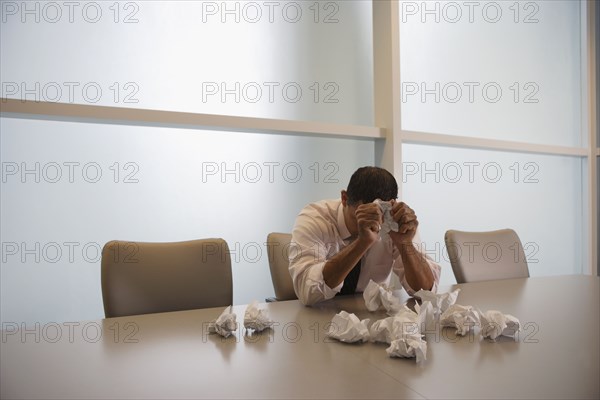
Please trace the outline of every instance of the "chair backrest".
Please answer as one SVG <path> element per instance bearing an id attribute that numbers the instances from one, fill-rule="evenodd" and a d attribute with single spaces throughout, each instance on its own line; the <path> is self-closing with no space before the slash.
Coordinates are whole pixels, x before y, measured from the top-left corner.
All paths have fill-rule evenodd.
<path id="1" fill-rule="evenodd" d="M 105 316 L 112 317 L 232 305 L 233 293 L 231 263 L 228 244 L 223 239 L 202 239 L 192 241 L 165 243 L 157 243 L 114 241 L 108 242 L 102 250 L 101 269 L 101 282 Z"/>
<path id="2" fill-rule="evenodd" d="M 529 277 L 529 272 L 522 244 L 516 232 L 510 228 L 495 231 L 483 232 L 467 232 L 452 230 L 447 231 L 445 235 L 445 241 L 451 264 L 457 282 L 462 283 L 489 280 Z"/>
<path id="3" fill-rule="evenodd" d="M 276 298 L 278 301 L 297 299 L 289 269 L 289 261 L 288 257 L 291 240 L 292 235 L 287 233 L 269 233 L 267 239 L 267 248 L 269 265 Z"/>

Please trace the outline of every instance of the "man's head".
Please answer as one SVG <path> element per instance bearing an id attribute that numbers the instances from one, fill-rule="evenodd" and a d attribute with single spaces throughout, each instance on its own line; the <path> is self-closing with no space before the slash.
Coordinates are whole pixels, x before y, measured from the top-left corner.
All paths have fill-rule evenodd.
<path id="1" fill-rule="evenodd" d="M 398 188 L 396 180 L 390 172 L 382 168 L 369 166 L 364 166 L 355 171 L 351 178 L 346 191 L 346 201 L 348 205 L 353 206 L 360 204 L 370 203 L 379 198 L 384 201 L 389 201 L 398 197 Z"/>
<path id="2" fill-rule="evenodd" d="M 374 200 L 379 199 L 386 201 L 395 200 L 398 195 L 398 188 L 397 183 L 393 175 L 386 170 L 381 168 L 368 166 L 357 169 L 351 177 L 347 190 L 342 190 L 341 195 L 342 203 L 344 207 L 344 217 L 348 230 L 352 235 L 356 235 L 358 231 L 357 219 L 355 214 L 358 206 L 362 204 L 372 203 Z"/>

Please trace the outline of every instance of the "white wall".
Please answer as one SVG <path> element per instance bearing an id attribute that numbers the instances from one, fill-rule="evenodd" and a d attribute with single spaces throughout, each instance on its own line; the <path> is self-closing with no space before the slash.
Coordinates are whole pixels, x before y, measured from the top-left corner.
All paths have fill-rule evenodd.
<path id="1" fill-rule="evenodd" d="M 63 16 L 54 24 L 55 7 L 44 7 L 42 2 L 25 3 L 31 11 L 38 5 L 40 23 L 35 22 L 36 13 L 27 14 L 21 2 L 2 1 L 3 19 L 1 26 L 2 40 L 2 97 L 35 99 L 36 94 L 25 94 L 20 86 L 23 82 L 29 90 L 40 84 L 38 97 L 42 100 L 205 113 L 337 122 L 372 125 L 372 52 L 371 5 L 369 1 L 335 2 L 280 1 L 276 2 L 148 1 L 120 2 L 118 16 L 113 2 L 80 2 L 73 12 L 73 23 L 69 22 L 69 8 L 58 3 Z M 52 81 L 63 91 L 58 98 Z M 97 7 L 101 14 L 97 22 L 91 23 L 94 19 Z M 15 92 L 12 83 L 17 83 L 20 89 Z M 101 89 L 101 95 L 96 96 L 96 88 Z M 69 86 L 75 88 L 69 96 Z"/>
<path id="2" fill-rule="evenodd" d="M 581 146 L 585 143 L 581 123 L 581 58 L 586 46 L 581 41 L 580 3 L 576 1 L 473 2 L 470 7 L 460 2 L 437 1 L 428 3 L 402 1 L 400 9 L 401 32 L 402 126 L 404 130 L 569 146 Z"/>
<path id="3" fill-rule="evenodd" d="M 582 55 L 586 48 L 581 36 L 581 4 L 575 1 L 501 2 L 421 2 L 403 1 L 400 6 L 401 31 L 402 130 L 573 147 L 583 147 L 588 140 L 581 124 L 586 112 L 582 107 Z M 586 223 L 583 219 L 585 162 L 576 157 L 462 149 L 443 146 L 402 144 L 403 196 L 417 210 L 421 223 L 421 236 L 427 247 L 443 265 L 442 283 L 455 283 L 444 244 L 444 232 L 449 229 L 480 231 L 514 228 L 524 243 L 531 276 L 582 273 L 585 260 L 583 247 Z"/>
<path id="4" fill-rule="evenodd" d="M 1 188 L 2 249 L 1 286 L 1 321 L 34 323 L 102 318 L 103 314 L 100 287 L 100 267 L 98 251 L 107 240 L 171 241 L 223 236 L 233 252 L 234 303 L 241 304 L 273 295 L 265 244 L 269 231 L 290 231 L 298 211 L 309 201 L 338 196 L 356 167 L 373 164 L 373 141 L 368 141 L 57 122 L 1 118 L 0 123 L 1 156 L 4 175 Z M 118 24 L 112 2 L 99 2 L 103 17 L 96 23 L 87 22 L 81 13 L 87 4 L 87 19 L 93 19 L 94 6 L 81 2 L 70 23 L 66 7 L 62 19 L 52 24 L 53 10 L 39 4 L 39 23 L 35 14 L 22 14 L 22 2 L 2 2 L 1 59 L 2 97 L 54 100 L 57 86 L 62 89 L 62 102 L 372 125 L 372 61 L 371 2 L 319 3 L 318 19 L 314 2 L 280 2 L 270 23 L 267 8 L 262 5 L 263 18 L 255 23 L 247 21 L 256 17 L 242 2 L 228 2 L 230 11 L 238 4 L 239 24 L 232 13 L 222 23 L 219 2 L 141 2 L 121 3 Z M 215 83 L 235 91 L 226 96 L 202 94 Z M 124 17 L 132 13 L 137 22 L 123 23 Z M 295 101 L 295 88 L 302 89 L 302 97 Z M 22 174 L 24 169 L 37 169 L 40 173 Z M 300 6 L 302 14 L 297 18 L 294 3 Z M 97 86 L 103 93 L 95 103 Z M 259 100 L 253 89 L 264 90 Z M 34 92 L 24 93 L 21 84 Z M 103 174 L 95 184 L 97 170 Z M 81 92 L 86 84 L 90 93 Z M 270 100 L 269 87 L 275 89 Z M 69 86 L 75 89 L 70 99 Z M 289 92 L 281 94 L 287 84 Z"/>

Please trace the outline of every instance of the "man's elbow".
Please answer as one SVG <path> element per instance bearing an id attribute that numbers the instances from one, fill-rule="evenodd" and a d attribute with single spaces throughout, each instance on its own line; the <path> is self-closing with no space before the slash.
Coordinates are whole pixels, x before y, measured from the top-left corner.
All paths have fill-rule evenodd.
<path id="1" fill-rule="evenodd" d="M 325 299 L 321 296 L 315 295 L 315 293 L 310 291 L 311 290 L 299 290 L 295 287 L 295 291 L 299 301 L 305 306 L 311 306 L 316 304 L 324 300 Z"/>
<path id="2" fill-rule="evenodd" d="M 321 299 L 316 298 L 309 296 L 298 295 L 298 300 L 305 306 L 311 306 L 321 301 Z"/>

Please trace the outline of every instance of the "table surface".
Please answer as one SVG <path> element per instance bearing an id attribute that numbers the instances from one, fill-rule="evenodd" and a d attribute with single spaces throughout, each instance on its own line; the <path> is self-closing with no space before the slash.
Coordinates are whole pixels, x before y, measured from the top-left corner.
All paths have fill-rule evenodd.
<path id="1" fill-rule="evenodd" d="M 419 364 L 413 359 L 389 358 L 384 350 L 388 345 L 371 343 L 345 344 L 326 338 L 328 324 L 337 312 L 344 310 L 373 321 L 386 317 L 384 311 L 367 312 L 362 296 L 339 297 L 312 307 L 306 307 L 295 301 L 262 304 L 276 324 L 273 329 L 256 334 L 241 328 L 230 338 L 208 334 L 207 324 L 222 312 L 224 308 L 216 308 L 115 318 L 87 322 L 47 324 L 16 331 L 16 327 L 5 323 L 0 346 L 0 394 L 2 398 L 343 398 L 528 398 L 600 398 L 599 367 L 599 294 L 600 278 L 588 276 L 560 276 L 471 283 L 446 287 L 443 291 L 461 288 L 457 304 L 478 306 L 482 311 L 496 309 L 520 318 L 523 329 L 516 340 L 505 338 L 494 342 L 480 338 L 478 328 L 472 336 L 456 337 L 454 329 L 444 328 L 427 333 L 427 360 Z M 233 306 L 240 323 L 246 306 Z M 404 292 L 402 300 L 410 300 Z"/>

